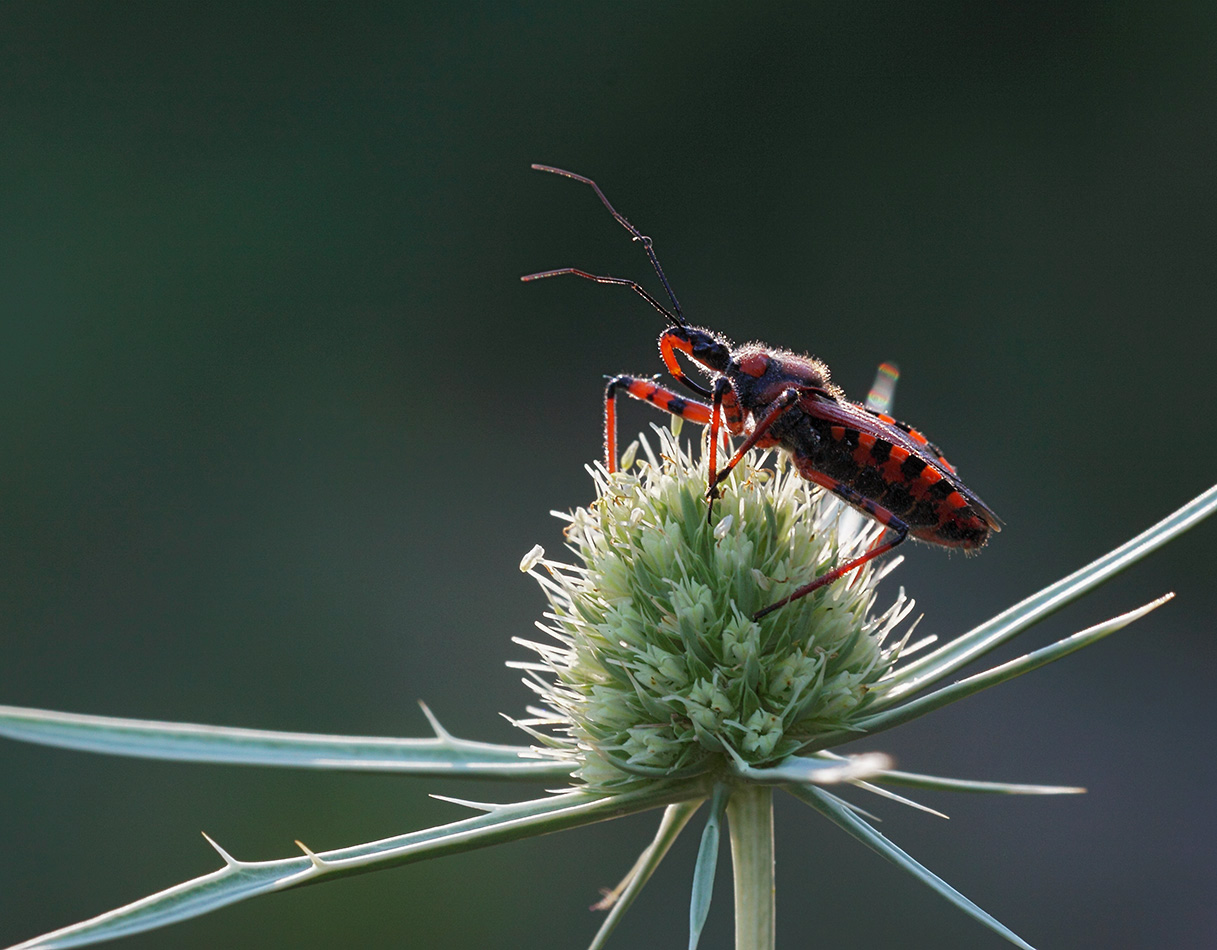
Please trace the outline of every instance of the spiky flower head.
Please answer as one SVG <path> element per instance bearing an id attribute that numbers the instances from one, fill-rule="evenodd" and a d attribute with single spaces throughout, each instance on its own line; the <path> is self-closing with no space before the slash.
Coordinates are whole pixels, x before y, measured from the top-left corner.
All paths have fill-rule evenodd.
<path id="1" fill-rule="evenodd" d="M 851 722 L 879 695 L 901 645 L 886 642 L 892 630 L 913 608 L 902 592 L 882 613 L 872 614 L 880 573 L 869 565 L 756 621 L 753 614 L 876 541 L 879 526 L 842 528 L 844 507 L 777 458 L 746 458 L 736 468 L 707 519 L 706 462 L 681 446 L 674 433 L 658 427 L 659 455 L 642 439 L 643 459 L 629 449 L 617 473 L 590 467 L 598 496 L 590 506 L 557 516 L 569 521 L 565 534 L 576 565 L 547 560 L 537 547 L 520 564 L 541 583 L 551 608 L 539 626 L 553 642 L 517 641 L 539 653 L 542 662 L 520 664 L 546 708 L 521 723 L 555 755 L 571 757 L 573 774 L 595 790 L 619 789 L 635 782 L 718 770 L 732 753 L 754 768 L 777 762 L 827 733 L 851 729 Z"/>

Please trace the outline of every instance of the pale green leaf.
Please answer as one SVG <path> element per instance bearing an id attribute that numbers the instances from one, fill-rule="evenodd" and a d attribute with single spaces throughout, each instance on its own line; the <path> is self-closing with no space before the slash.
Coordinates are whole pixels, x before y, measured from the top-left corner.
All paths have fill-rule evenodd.
<path id="1" fill-rule="evenodd" d="M 572 766 L 538 755 L 529 746 L 511 746 L 460 739 L 449 734 L 424 707 L 436 735 L 432 738 L 413 739 L 326 735 L 105 717 L 0 705 L 0 737 L 91 752 L 159 759 L 368 772 L 391 772 L 416 775 L 458 775 L 465 778 L 514 779 L 538 782 L 567 780 Z"/>
<path id="2" fill-rule="evenodd" d="M 1082 787 L 1011 783 L 958 779 L 892 770 L 873 776 L 871 782 L 944 791 L 989 794 L 1020 795 L 1044 795 L 1083 794 L 1087 790 Z"/>
<path id="3" fill-rule="evenodd" d="M 1141 607 L 1074 634 L 1050 645 L 954 683 L 892 709 L 859 719 L 855 724 L 869 735 L 905 723 L 951 703 L 1039 668 L 1093 643 L 1135 621 L 1173 598 L 1174 594 L 1167 594 Z"/>
<path id="4" fill-rule="evenodd" d="M 791 756 L 771 766 L 756 769 L 733 754 L 733 771 L 740 777 L 759 784 L 813 783 L 822 785 L 856 781 L 881 775 L 893 764 L 891 757 L 882 753 L 866 753 L 849 756 L 829 756 L 825 755 Z"/>
<path id="5" fill-rule="evenodd" d="M 696 950 L 710 907 L 720 844 L 722 822 L 730 795 L 730 787 L 720 782 L 715 786 L 709 816 L 703 832 L 695 865 L 690 906 L 690 923 L 689 950 Z"/>
<path id="6" fill-rule="evenodd" d="M 786 790 L 818 811 L 856 839 L 930 887 L 969 915 L 1023 950 L 1035 950 L 1029 944 L 936 875 L 931 872 L 873 828 L 836 797 L 813 786 L 787 786 Z"/>
<path id="7" fill-rule="evenodd" d="M 858 788 L 884 798 L 937 817 L 944 819 L 949 819 L 949 815 L 918 802 L 905 796 L 900 795 L 871 782 L 859 781 L 851 784 Z"/>
<path id="8" fill-rule="evenodd" d="M 1211 515 L 1217 508 L 1217 486 L 1214 486 L 1141 534 L 1065 578 L 1052 584 L 973 629 L 929 653 L 901 666 L 892 678 L 893 688 L 875 700 L 875 709 L 889 706 L 949 675 L 1111 578 L 1172 539 Z"/>
<path id="9" fill-rule="evenodd" d="M 625 913 L 652 875 L 692 816 L 702 804 L 701 799 L 668 806 L 655 837 L 644 851 L 619 885 L 599 903 L 595 905 L 595 909 L 608 909 L 608 914 L 587 950 L 601 950 Z"/>
<path id="10" fill-rule="evenodd" d="M 46 950 L 87 945 L 175 923 L 259 895 L 325 879 L 390 867 L 600 822 L 705 794 L 699 785 L 643 790 L 604 797 L 577 791 L 497 808 L 491 813 L 436 827 L 346 848 L 313 854 L 302 843 L 303 856 L 260 862 L 238 861 L 216 846 L 226 863 L 223 868 L 82 922 L 18 944 L 9 950 Z"/>

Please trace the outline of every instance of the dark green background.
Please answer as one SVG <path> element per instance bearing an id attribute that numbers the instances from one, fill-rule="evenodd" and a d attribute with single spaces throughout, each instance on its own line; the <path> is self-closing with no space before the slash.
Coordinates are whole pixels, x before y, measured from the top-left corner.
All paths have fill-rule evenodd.
<path id="1" fill-rule="evenodd" d="M 513 742 L 499 711 L 518 714 L 530 697 L 502 661 L 524 655 L 508 638 L 529 635 L 543 601 L 516 563 L 535 542 L 560 550 L 559 524 L 546 513 L 590 498 L 583 465 L 599 454 L 603 374 L 657 371 L 658 318 L 626 291 L 569 280 L 522 286 L 519 274 L 568 264 L 653 281 L 641 254 L 583 187 L 527 170 L 536 161 L 591 174 L 655 242 L 689 317 L 734 336 L 815 352 L 858 399 L 882 359 L 902 365 L 897 414 L 923 427 L 1006 522 L 1006 530 L 975 560 L 912 544 L 897 576 L 928 614 L 920 629 L 950 636 L 1120 543 L 1211 484 L 1217 465 L 1212 393 L 1217 295 L 1217 14 L 1211 4 L 1064 3 L 1029 11 L 975 4 L 188 4 L 7 2 L 0 21 L 0 702 L 118 715 L 344 733 L 421 735 L 420 696 L 459 734 Z M 874 741 L 908 768 L 977 778 L 1087 784 L 1084 799 L 921 798 L 953 814 L 949 823 L 859 795 L 888 835 L 1041 948 L 1211 947 L 1217 942 L 1212 525 L 1206 525 L 1028 636 L 1030 647 L 1177 590 L 1174 604 L 1085 654 Z M 218 866 L 199 828 L 243 858 L 287 856 L 297 836 L 319 851 L 464 816 L 427 791 L 504 800 L 522 788 L 115 760 L 8 743 L 0 747 L 0 943 L 68 923 Z M 125 943 L 125 947 L 579 947 L 596 927 L 585 907 L 628 866 L 655 824 L 649 817 L 271 897 Z M 998 947 L 1006 945 L 802 807 L 783 800 L 778 813 L 780 947 Z M 678 847 L 622 927 L 615 946 L 683 947 L 695 834 Z M 730 946 L 729 888 L 725 874 L 704 947 Z M 629 406 L 627 431 L 659 417 Z"/>

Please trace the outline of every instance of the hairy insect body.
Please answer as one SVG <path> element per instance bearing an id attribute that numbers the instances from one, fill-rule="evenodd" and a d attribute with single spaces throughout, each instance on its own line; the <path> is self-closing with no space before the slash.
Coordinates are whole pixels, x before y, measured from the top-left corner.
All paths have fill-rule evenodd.
<path id="1" fill-rule="evenodd" d="M 670 322 L 659 338 L 660 355 L 672 379 L 700 398 L 689 399 L 649 378 L 622 375 L 610 379 L 605 390 L 605 465 L 610 472 L 616 469 L 616 397 L 622 393 L 709 429 L 707 498 L 712 509 L 722 483 L 750 448 L 776 447 L 787 452 L 800 474 L 889 529 L 867 552 L 819 576 L 754 615 L 756 619 L 809 594 L 899 545 L 909 536 L 941 546 L 975 550 L 1000 528 L 1000 520 L 962 481 L 938 448 L 913 428 L 885 414 L 846 400 L 841 390 L 831 382 L 828 367 L 817 359 L 757 343 L 736 347 L 720 335 L 687 323 L 648 239 L 616 211 L 591 179 L 545 165 L 533 167 L 586 183 L 646 252 L 673 305 L 670 311 L 634 281 L 565 268 L 525 276 L 524 281 L 569 274 L 595 282 L 629 286 Z M 722 430 L 744 440 L 720 468 L 718 460 Z M 687 375 L 680 357 L 692 361 L 707 376 L 707 385 Z"/>
<path id="2" fill-rule="evenodd" d="M 780 447 L 789 453 L 800 475 L 838 494 L 870 516 L 888 525 L 894 518 L 906 526 L 911 537 L 935 544 L 973 550 L 985 544 L 994 526 L 993 514 L 966 488 L 934 445 L 909 426 L 845 400 L 840 389 L 831 383 L 828 367 L 819 360 L 785 351 L 768 351 L 755 344 L 733 351 L 721 340 L 730 355 L 724 373 L 741 407 L 748 407 L 742 425 L 734 428 L 729 415 L 723 423 L 736 434 L 751 435 L 785 393 L 793 389 L 798 395 L 791 406 L 778 414 L 755 445 Z M 875 434 L 878 427 L 885 427 L 888 438 Z"/>
<path id="3" fill-rule="evenodd" d="M 820 390 L 837 397 L 842 395 L 841 390 L 830 382 L 829 368 L 823 362 L 807 356 L 802 356 L 786 351 L 766 351 L 758 344 L 751 344 L 731 354 L 734 366 L 729 365 L 727 375 L 741 405 L 755 407 L 754 411 L 763 415 L 766 408 L 790 388 Z"/>
<path id="4" fill-rule="evenodd" d="M 938 465 L 900 445 L 857 429 L 806 416 L 806 425 L 814 434 L 801 445 L 790 447 L 794 463 L 804 477 L 829 487 L 821 475 L 877 504 L 908 527 L 910 536 L 927 542 L 970 550 L 978 548 L 987 541 L 993 527 L 969 500 L 970 493 L 953 476 Z M 866 514 L 877 517 L 873 511 L 863 508 Z M 877 519 L 886 524 L 891 520 Z"/>

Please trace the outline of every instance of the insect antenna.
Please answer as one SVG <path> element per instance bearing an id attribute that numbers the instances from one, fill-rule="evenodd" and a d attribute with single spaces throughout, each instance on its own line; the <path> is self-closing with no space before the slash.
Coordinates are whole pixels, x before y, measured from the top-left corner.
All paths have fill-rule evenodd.
<path id="1" fill-rule="evenodd" d="M 600 283 L 627 286 L 631 288 L 667 319 L 674 324 L 685 326 L 683 318 L 679 318 L 665 307 L 642 287 L 636 282 L 630 279 L 596 275 L 571 267 L 558 269 L 521 276 L 520 280 L 526 282 L 568 274 Z"/>
<path id="2" fill-rule="evenodd" d="M 659 305 L 634 282 L 611 278 L 596 277 L 576 271 L 572 268 L 529 276 L 537 278 L 562 273 L 574 273 L 602 283 L 617 283 L 632 286 L 675 325 L 688 326 L 679 303 L 654 252 L 652 238 L 644 235 L 613 207 L 597 184 L 589 178 L 566 170 L 541 164 L 532 164 L 530 168 L 569 178 L 590 186 L 608 211 L 642 246 L 661 282 L 672 305 L 672 312 Z"/>

